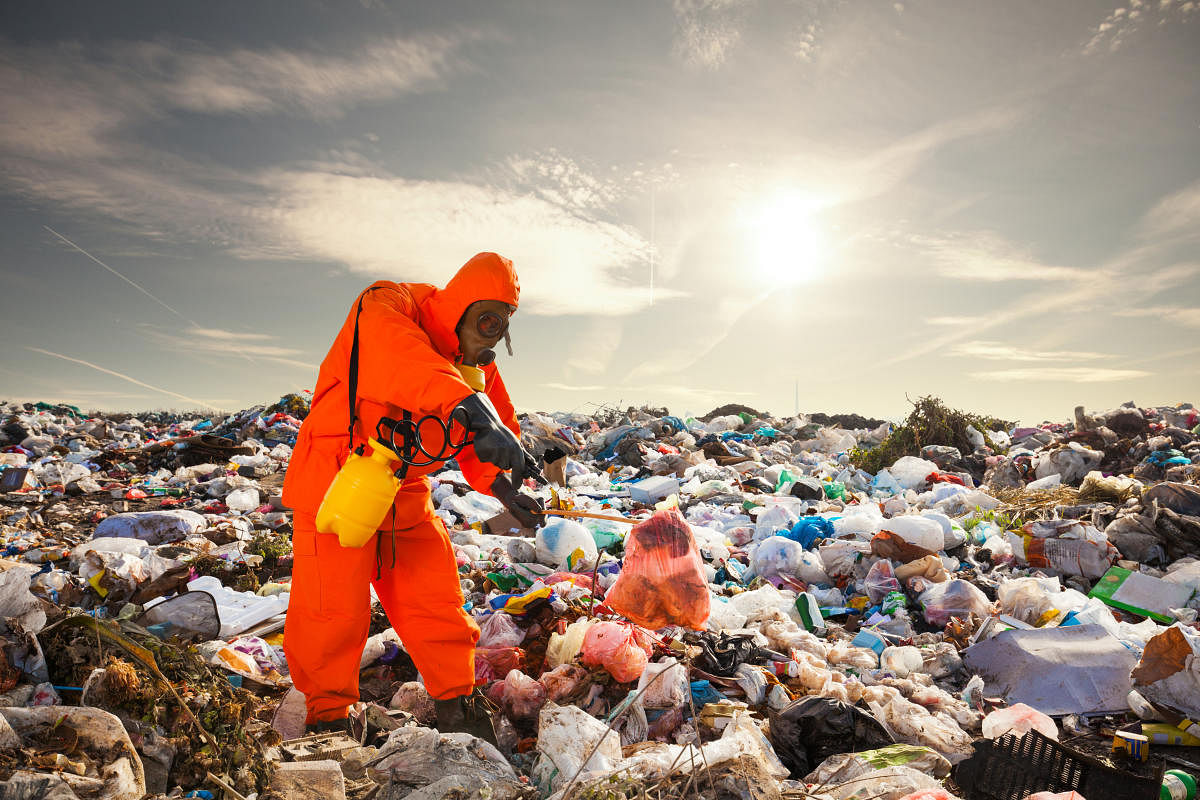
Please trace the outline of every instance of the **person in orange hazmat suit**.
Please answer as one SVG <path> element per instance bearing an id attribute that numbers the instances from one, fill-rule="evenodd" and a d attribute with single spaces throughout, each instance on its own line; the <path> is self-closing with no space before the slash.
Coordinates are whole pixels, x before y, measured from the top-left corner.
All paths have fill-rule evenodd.
<path id="1" fill-rule="evenodd" d="M 522 477 L 537 466 L 521 445 L 513 405 L 494 363 L 494 346 L 508 334 L 508 320 L 518 306 L 519 282 L 510 261 L 492 252 L 472 257 L 442 289 L 423 283 L 376 282 L 359 296 L 320 367 L 310 412 L 301 428 L 285 478 L 282 501 L 293 509 L 293 580 L 283 645 L 295 687 L 305 695 L 309 731 L 345 728 L 349 706 L 359 700 L 359 662 L 370 624 L 371 586 L 437 705 L 439 731 L 458 730 L 488 736 L 491 722 L 473 714 L 474 650 L 480 630 L 464 607 L 454 552 L 444 525 L 434 512 L 427 475 L 441 468 L 442 461 L 420 468 L 407 468 L 393 504 L 373 542 L 361 548 L 341 547 L 337 535 L 316 530 L 316 513 L 333 478 L 354 449 L 369 442 L 381 417 L 399 419 L 407 411 L 417 420 L 427 415 L 467 422 L 450 424 L 449 439 L 459 443 L 467 432 L 474 438 L 455 458 L 466 479 L 475 489 L 495 495 L 524 525 L 536 528 L 541 502 L 518 490 Z M 476 365 L 484 371 L 486 400 L 468 386 L 455 364 Z M 430 426 L 422 426 L 421 441 L 428 453 L 441 454 L 447 431 L 433 431 L 442 438 L 430 443 Z"/>

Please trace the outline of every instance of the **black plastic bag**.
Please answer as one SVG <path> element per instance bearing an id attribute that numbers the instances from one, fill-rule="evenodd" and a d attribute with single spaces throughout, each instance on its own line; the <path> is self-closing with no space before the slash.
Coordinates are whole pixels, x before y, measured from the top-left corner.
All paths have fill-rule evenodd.
<path id="1" fill-rule="evenodd" d="M 800 779 L 817 767 L 829 756 L 841 753 L 870 750 L 894 744 L 894 739 L 871 714 L 847 703 L 831 698 L 811 696 L 798 699 L 770 718 L 770 737 L 775 750 L 783 764 L 789 768 L 792 778 Z"/>

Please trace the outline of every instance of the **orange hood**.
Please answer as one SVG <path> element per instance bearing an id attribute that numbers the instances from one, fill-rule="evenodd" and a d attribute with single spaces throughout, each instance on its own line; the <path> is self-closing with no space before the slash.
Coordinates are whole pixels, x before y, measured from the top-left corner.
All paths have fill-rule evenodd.
<path id="1" fill-rule="evenodd" d="M 520 293 L 519 282 L 511 261 L 495 253 L 485 252 L 476 255 L 466 262 L 442 289 L 436 290 L 420 303 L 422 326 L 434 341 L 436 347 L 444 353 L 459 353 L 458 341 L 455 329 L 464 312 L 474 301 L 495 300 L 517 307 Z"/>

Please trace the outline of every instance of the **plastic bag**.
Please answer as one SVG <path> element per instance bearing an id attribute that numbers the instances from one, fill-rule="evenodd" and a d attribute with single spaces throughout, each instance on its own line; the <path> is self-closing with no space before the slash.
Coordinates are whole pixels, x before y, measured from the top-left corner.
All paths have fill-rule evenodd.
<path id="1" fill-rule="evenodd" d="M 800 518 L 790 530 L 779 534 L 795 541 L 806 549 L 811 548 L 817 539 L 833 538 L 835 534 L 833 523 L 829 520 L 820 516 L 811 515 Z"/>
<path id="2" fill-rule="evenodd" d="M 579 772 L 581 780 L 590 773 L 608 774 L 612 772 L 622 759 L 620 736 L 603 723 L 576 706 L 563 706 L 547 703 L 539 715 L 537 746 L 540 756 L 533 770 L 533 777 L 545 795 L 561 788 Z"/>
<path id="3" fill-rule="evenodd" d="M 922 789 L 899 798 L 899 800 L 959 800 L 958 796 L 954 795 L 942 788 L 935 788 L 931 789 Z"/>
<path id="4" fill-rule="evenodd" d="M 687 703 L 690 693 L 690 686 L 687 669 L 672 656 L 655 663 L 648 663 L 639 680 L 638 691 L 644 690 L 641 703 L 648 708 L 671 708 Z"/>
<path id="5" fill-rule="evenodd" d="M 614 622 L 604 621 L 595 624 L 587 630 L 582 647 L 583 664 L 592 667 L 603 667 L 617 682 L 624 683 L 638 679 L 646 668 L 651 649 L 642 645 L 634 627 Z"/>
<path id="6" fill-rule="evenodd" d="M 1054 740 L 1058 741 L 1058 728 L 1050 717 L 1023 703 L 1018 703 L 1012 706 L 991 712 L 982 721 L 982 733 L 985 738 L 995 739 L 1010 733 L 1019 737 L 1031 730 L 1036 730 Z"/>
<path id="7" fill-rule="evenodd" d="M 656 630 L 673 624 L 699 630 L 704 629 L 710 610 L 710 596 L 704 574 L 704 567 L 689 526 L 676 509 L 657 513 L 634 527 L 627 538 L 623 566 L 616 583 L 606 596 L 605 605 L 639 625 Z"/>
<path id="8" fill-rule="evenodd" d="M 894 574 L 898 581 L 906 581 L 911 578 L 921 577 L 931 582 L 944 582 L 950 578 L 941 559 L 935 555 L 930 555 L 895 568 Z"/>
<path id="9" fill-rule="evenodd" d="M 1039 578 L 1028 577 L 1008 580 L 1002 580 L 997 589 L 998 604 L 1001 612 L 1027 623 L 1036 624 L 1043 614 L 1055 607 L 1054 594 L 1061 593 L 1061 586 L 1057 578 Z"/>
<path id="10" fill-rule="evenodd" d="M 865 540 L 870 539 L 881 530 L 884 520 L 883 515 L 875 503 L 850 506 L 845 509 L 840 517 L 832 520 L 836 536 L 852 535 Z"/>
<path id="11" fill-rule="evenodd" d="M 540 563 L 556 568 L 563 567 L 571 569 L 582 564 L 594 564 L 599 554 L 592 534 L 581 524 L 572 520 L 551 517 L 536 533 L 536 558 Z"/>
<path id="12" fill-rule="evenodd" d="M 526 631 L 518 626 L 510 615 L 502 611 L 498 611 L 485 618 L 480 626 L 481 632 L 478 642 L 478 647 L 493 648 L 518 647 L 524 640 Z"/>
<path id="13" fill-rule="evenodd" d="M 894 575 L 891 562 L 886 559 L 881 559 L 872 565 L 863 583 L 864 590 L 873 604 L 880 603 L 890 592 L 903 590 L 901 585 Z"/>
<path id="14" fill-rule="evenodd" d="M 897 460 L 888 470 L 892 477 L 905 489 L 920 489 L 925 485 L 929 475 L 939 469 L 934 462 L 912 456 L 904 456 Z"/>
<path id="15" fill-rule="evenodd" d="M 735 680 L 745 694 L 747 703 L 751 706 L 758 706 L 765 702 L 768 688 L 768 682 L 761 668 L 748 664 L 742 664 L 737 667 L 735 674 Z"/>
<path id="16" fill-rule="evenodd" d="M 929 748 L 904 744 L 897 744 L 875 750 L 853 753 L 844 753 L 830 756 L 815 770 L 803 778 L 806 784 L 829 785 L 840 784 L 890 766 L 905 766 L 938 778 L 944 778 L 951 773 L 950 762 Z"/>
<path id="17" fill-rule="evenodd" d="M 827 757 L 839 753 L 887 746 L 894 743 L 894 739 L 872 715 L 850 704 L 826 697 L 809 696 L 797 699 L 782 711 L 771 717 L 770 736 L 775 752 L 794 778 L 800 778 L 807 774 Z"/>
<path id="18" fill-rule="evenodd" d="M 952 617 L 966 618 L 972 613 L 982 616 L 989 615 L 992 605 L 982 591 L 966 580 L 955 579 L 946 582 L 933 584 L 918 596 L 918 601 L 924 609 L 925 620 L 931 625 L 942 626 L 946 625 Z"/>
<path id="19" fill-rule="evenodd" d="M 955 796 L 947 793 L 941 786 L 940 782 L 917 770 L 907 766 L 890 766 L 849 781 L 842 785 L 833 787 L 827 790 L 827 794 L 834 800 L 903 800 L 907 797 L 911 800 L 956 800 Z"/>
<path id="20" fill-rule="evenodd" d="M 572 697 L 587 683 L 588 671 L 574 664 L 564 663 L 542 674 L 538 681 L 545 687 L 547 700 L 552 702 L 559 703 Z"/>
<path id="21" fill-rule="evenodd" d="M 515 720 L 528 719 L 538 714 L 547 699 L 547 692 L 544 686 L 518 669 L 514 669 L 509 672 L 504 681 L 503 708 L 506 714 Z"/>
<path id="22" fill-rule="evenodd" d="M 882 668 L 893 673 L 899 677 L 904 678 L 915 672 L 922 672 L 924 665 L 924 658 L 919 648 L 911 646 L 886 647 L 880 658 L 880 663 Z"/>
<path id="23" fill-rule="evenodd" d="M 782 536 L 772 536 L 762 541 L 754 550 L 751 560 L 751 567 L 755 574 L 777 585 L 794 585 L 796 580 L 796 572 L 802 562 L 802 556 L 805 552 L 801 544 Z"/>
<path id="24" fill-rule="evenodd" d="M 546 653 L 547 664 L 552 668 L 573 662 L 580 652 L 588 630 L 595 622 L 585 617 L 581 618 L 568 625 L 564 634 L 552 633 L 549 640 Z"/>
<path id="25" fill-rule="evenodd" d="M 936 519 L 915 515 L 905 515 L 885 520 L 882 525 L 882 530 L 893 532 L 911 544 L 929 551 L 935 553 L 943 549 L 946 536 L 942 526 Z"/>
<path id="26" fill-rule="evenodd" d="M 855 568 L 864 556 L 871 552 L 871 546 L 868 542 L 860 541 L 836 539 L 827 539 L 820 545 L 818 550 L 825 570 L 828 575 L 838 577 L 847 577 L 853 575 Z"/>
<path id="27" fill-rule="evenodd" d="M 649 733 L 649 724 L 645 710 L 644 697 L 636 690 L 631 690 L 623 701 L 615 707 L 609 716 L 611 728 L 619 733 L 622 747 L 646 741 Z"/>
<path id="28" fill-rule="evenodd" d="M 475 648 L 475 675 L 476 683 L 485 683 L 500 679 L 514 669 L 520 669 L 524 664 L 526 652 L 520 648 Z"/>

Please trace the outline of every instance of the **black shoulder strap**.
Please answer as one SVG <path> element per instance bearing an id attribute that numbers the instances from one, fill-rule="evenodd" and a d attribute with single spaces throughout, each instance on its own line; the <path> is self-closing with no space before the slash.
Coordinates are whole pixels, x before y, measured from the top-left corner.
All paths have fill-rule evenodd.
<path id="1" fill-rule="evenodd" d="M 349 419 L 348 432 L 350 436 L 349 448 L 353 451 L 353 429 L 357 416 L 356 412 L 359 352 L 359 318 L 362 311 L 363 301 L 367 292 L 371 291 L 374 287 L 366 289 L 359 296 L 355 318 L 353 341 L 349 363 L 349 389 L 348 393 L 349 403 Z"/>

